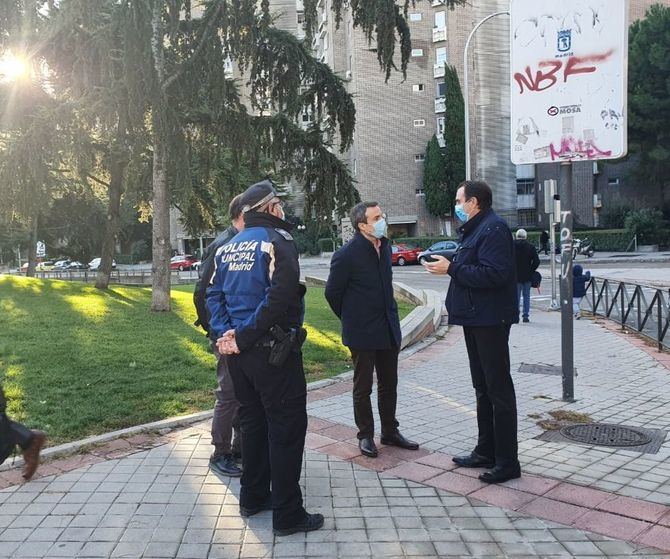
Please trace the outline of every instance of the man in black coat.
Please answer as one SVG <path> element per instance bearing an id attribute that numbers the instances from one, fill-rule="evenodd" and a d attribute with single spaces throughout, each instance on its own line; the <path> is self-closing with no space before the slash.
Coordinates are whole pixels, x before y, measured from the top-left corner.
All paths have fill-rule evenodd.
<path id="1" fill-rule="evenodd" d="M 528 324 L 530 311 L 530 294 L 533 274 L 540 264 L 540 260 L 536 248 L 527 241 L 527 234 L 526 230 L 521 228 L 517 230 L 516 235 L 515 247 L 516 263 L 517 285 L 517 296 L 520 302 L 523 297 L 523 322 Z"/>
<path id="2" fill-rule="evenodd" d="M 398 355 L 401 341 L 401 334 L 397 306 L 393 293 L 390 242 L 385 238 L 386 220 L 377 202 L 361 202 L 351 210 L 351 222 L 355 231 L 354 238 L 333 254 L 325 295 L 333 311 L 341 319 L 343 344 L 350 349 L 354 366 L 354 386 L 353 391 L 354 415 L 358 430 L 359 447 L 364 456 L 375 457 L 379 454 L 374 441 L 374 421 L 370 399 L 373 382 L 373 370 L 377 370 L 378 396 L 378 405 L 381 422 L 381 443 L 413 450 L 418 449 L 418 444 L 403 437 L 398 430 L 399 424 L 396 419 Z"/>
<path id="3" fill-rule="evenodd" d="M 510 370 L 509 337 L 511 325 L 518 322 L 518 308 L 513 237 L 507 225 L 492 209 L 492 191 L 486 183 L 478 181 L 464 181 L 457 192 L 455 213 L 464 224 L 460 229 L 461 244 L 452 261 L 434 255 L 436 261 L 423 264 L 433 274 L 448 274 L 451 278 L 446 303 L 450 324 L 463 326 L 473 385 L 476 392 L 478 432 L 478 442 L 471 454 L 452 458 L 461 467 L 492 468 L 479 476 L 480 481 L 498 483 L 521 476 L 518 458 L 516 398 Z"/>

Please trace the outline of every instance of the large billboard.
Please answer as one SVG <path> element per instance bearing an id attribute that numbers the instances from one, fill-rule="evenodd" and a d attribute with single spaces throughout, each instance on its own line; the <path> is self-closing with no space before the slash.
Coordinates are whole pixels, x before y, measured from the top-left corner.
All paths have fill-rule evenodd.
<path id="1" fill-rule="evenodd" d="M 532 164 L 552 162 L 612 159 L 624 156 L 627 150 L 626 113 L 627 94 L 628 0 L 511 0 L 511 157 L 514 164 Z"/>

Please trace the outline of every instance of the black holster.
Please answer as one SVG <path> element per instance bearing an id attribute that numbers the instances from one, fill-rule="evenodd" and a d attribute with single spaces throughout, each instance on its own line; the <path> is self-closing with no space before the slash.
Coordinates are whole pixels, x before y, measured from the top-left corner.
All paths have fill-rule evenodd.
<path id="1" fill-rule="evenodd" d="M 304 328 L 291 327 L 287 333 L 280 326 L 276 325 L 269 330 L 274 342 L 270 351 L 268 361 L 270 365 L 277 367 L 281 367 L 286 361 L 292 351 L 299 352 L 305 341 L 307 333 Z"/>

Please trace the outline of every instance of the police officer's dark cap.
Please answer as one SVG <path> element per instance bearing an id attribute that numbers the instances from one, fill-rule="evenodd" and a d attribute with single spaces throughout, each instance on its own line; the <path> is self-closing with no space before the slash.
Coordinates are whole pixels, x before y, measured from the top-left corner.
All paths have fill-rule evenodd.
<path id="1" fill-rule="evenodd" d="M 241 198 L 243 212 L 253 211 L 258 210 L 264 206 L 274 198 L 281 197 L 285 194 L 276 189 L 270 180 L 264 180 L 249 187 L 242 193 Z"/>

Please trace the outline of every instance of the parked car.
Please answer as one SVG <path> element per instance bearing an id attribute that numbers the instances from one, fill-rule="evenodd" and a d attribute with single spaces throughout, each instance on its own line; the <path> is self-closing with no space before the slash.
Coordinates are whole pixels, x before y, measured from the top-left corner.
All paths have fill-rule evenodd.
<path id="1" fill-rule="evenodd" d="M 403 244 L 392 245 L 392 264 L 394 265 L 403 266 L 407 264 L 416 263 L 418 259 L 418 254 L 423 250 L 419 247 L 413 247 Z"/>
<path id="2" fill-rule="evenodd" d="M 66 260 L 62 260 L 56 261 L 53 267 L 54 270 L 62 271 L 67 269 L 71 261 L 68 259 L 64 259 Z"/>
<path id="3" fill-rule="evenodd" d="M 49 271 L 53 269 L 55 262 L 51 260 L 49 260 L 42 262 L 38 262 L 36 265 L 36 271 Z M 21 274 L 22 273 L 27 273 L 28 267 L 28 261 L 27 263 L 22 264 L 19 270 Z"/>
<path id="4" fill-rule="evenodd" d="M 45 260 L 47 261 L 40 262 L 36 264 L 36 270 L 39 271 L 50 271 L 54 269 L 55 262 L 52 260 Z"/>
<path id="5" fill-rule="evenodd" d="M 447 258 L 451 258 L 459 248 L 459 243 L 452 241 L 439 241 L 418 254 L 418 261 L 422 264 L 429 260 L 431 256 L 436 255 L 443 256 Z"/>
<path id="6" fill-rule="evenodd" d="M 170 265 L 170 270 L 178 270 L 180 271 L 193 269 L 195 264 L 199 259 L 192 255 L 178 255 L 171 258 Z"/>
<path id="7" fill-rule="evenodd" d="M 67 270 L 85 270 L 89 267 L 87 265 L 82 263 L 78 261 L 69 261 L 67 266 Z"/>
<path id="8" fill-rule="evenodd" d="M 97 257 L 99 258 L 95 258 L 88 263 L 88 268 L 92 271 L 98 271 L 101 264 L 101 258 Z M 112 269 L 116 269 L 117 264 L 116 263 L 114 259 L 112 262 Z"/>

